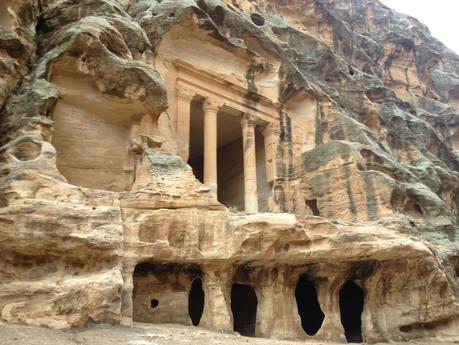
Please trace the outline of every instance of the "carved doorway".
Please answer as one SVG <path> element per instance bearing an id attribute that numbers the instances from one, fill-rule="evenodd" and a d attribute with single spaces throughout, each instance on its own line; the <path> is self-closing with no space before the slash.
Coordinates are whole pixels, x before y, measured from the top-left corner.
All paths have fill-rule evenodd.
<path id="1" fill-rule="evenodd" d="M 311 336 L 316 334 L 321 327 L 324 319 L 324 314 L 321 309 L 317 296 L 317 292 L 313 283 L 306 274 L 300 276 L 296 287 L 295 294 L 299 314 L 301 318 L 301 324 L 304 331 Z"/>
<path id="2" fill-rule="evenodd" d="M 231 306 L 233 317 L 233 330 L 244 336 L 255 336 L 256 327 L 257 309 L 258 300 L 255 291 L 251 286 L 242 284 L 233 284 L 231 292 Z"/>
<path id="3" fill-rule="evenodd" d="M 198 326 L 200 322 L 203 313 L 204 307 L 204 292 L 202 288 L 202 282 L 201 278 L 197 278 L 193 280 L 189 294 L 188 304 L 189 314 L 193 325 Z"/>
<path id="4" fill-rule="evenodd" d="M 341 320 L 345 333 L 346 338 L 349 343 L 359 343 L 363 342 L 362 331 L 362 324 L 361 320 L 364 304 L 364 292 L 354 281 L 347 281 L 340 290 L 339 295 L 339 300 Z"/>

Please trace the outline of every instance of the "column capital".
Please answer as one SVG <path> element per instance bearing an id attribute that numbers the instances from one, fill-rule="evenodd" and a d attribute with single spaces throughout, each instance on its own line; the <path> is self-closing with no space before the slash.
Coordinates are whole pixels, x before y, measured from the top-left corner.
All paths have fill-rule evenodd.
<path id="1" fill-rule="evenodd" d="M 177 97 L 184 100 L 191 102 L 196 93 L 192 90 L 188 88 L 184 87 L 177 86 L 176 90 L 177 92 Z"/>
<path id="2" fill-rule="evenodd" d="M 207 97 L 204 101 L 203 106 L 203 110 L 206 111 L 212 110 L 216 112 L 218 112 L 219 109 L 222 105 L 222 103 L 217 100 L 216 99 Z"/>
<path id="3" fill-rule="evenodd" d="M 264 137 L 271 135 L 276 135 L 280 133 L 280 131 L 277 126 L 273 123 L 269 123 L 265 125 L 260 129 L 260 130 Z"/>
<path id="4" fill-rule="evenodd" d="M 248 126 L 255 127 L 256 125 L 256 120 L 255 116 L 249 113 L 244 113 L 242 116 L 241 121 L 241 125 L 244 126 Z"/>

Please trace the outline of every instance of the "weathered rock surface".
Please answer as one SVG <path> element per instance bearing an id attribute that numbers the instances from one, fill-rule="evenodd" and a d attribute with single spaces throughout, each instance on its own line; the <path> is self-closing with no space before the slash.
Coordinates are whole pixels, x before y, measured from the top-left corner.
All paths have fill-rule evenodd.
<path id="1" fill-rule="evenodd" d="M 88 323 L 174 322 L 268 338 L 380 342 L 424 338 L 454 341 L 459 339 L 459 56 L 432 37 L 426 27 L 413 18 L 396 13 L 377 1 L 363 0 L 224 0 L 0 0 L 0 320 L 65 329 Z M 208 147 L 215 139 L 215 176 L 209 173 Z M 218 180 L 218 195 L 214 194 L 215 185 L 201 182 L 207 178 Z M 218 113 L 219 121 L 213 133 L 210 118 Z M 259 213 L 240 210 L 258 204 Z M 239 313 L 238 298 L 245 304 Z M 241 116 L 244 132 L 239 132 Z"/>

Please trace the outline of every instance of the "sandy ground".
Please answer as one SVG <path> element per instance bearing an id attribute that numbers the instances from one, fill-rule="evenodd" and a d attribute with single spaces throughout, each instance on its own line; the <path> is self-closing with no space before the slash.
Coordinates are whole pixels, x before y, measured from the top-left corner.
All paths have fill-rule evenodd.
<path id="1" fill-rule="evenodd" d="M 204 344 L 215 345 L 295 345 L 303 344 L 312 345 L 337 345 L 333 343 L 301 341 L 287 341 L 267 339 L 242 337 L 237 334 L 219 333 L 200 328 L 175 325 L 161 325 L 141 324 L 137 323 L 130 327 L 103 325 L 93 325 L 80 330 L 60 331 L 37 327 L 0 323 L 0 345 L 126 345 L 200 345 Z M 441 343 L 426 340 L 421 342 L 397 343 L 391 344 L 441 344 L 446 345 L 459 344 L 459 342 Z"/>

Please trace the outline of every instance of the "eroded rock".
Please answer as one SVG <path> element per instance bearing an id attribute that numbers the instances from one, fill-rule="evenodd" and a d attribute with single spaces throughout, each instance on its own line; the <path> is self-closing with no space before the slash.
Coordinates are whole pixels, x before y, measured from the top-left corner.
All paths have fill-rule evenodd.
<path id="1" fill-rule="evenodd" d="M 169 322 L 237 332 L 247 336 L 350 342 L 398 341 L 419 338 L 457 340 L 459 281 L 458 275 L 459 141 L 458 87 L 459 57 L 432 37 L 425 26 L 374 1 L 183 0 L 179 1 L 108 0 L 88 1 L 6 1 L 0 1 L 0 107 L 1 111 L 0 226 L 0 316 L 2 320 L 65 329 L 93 321 L 102 323 Z"/>

